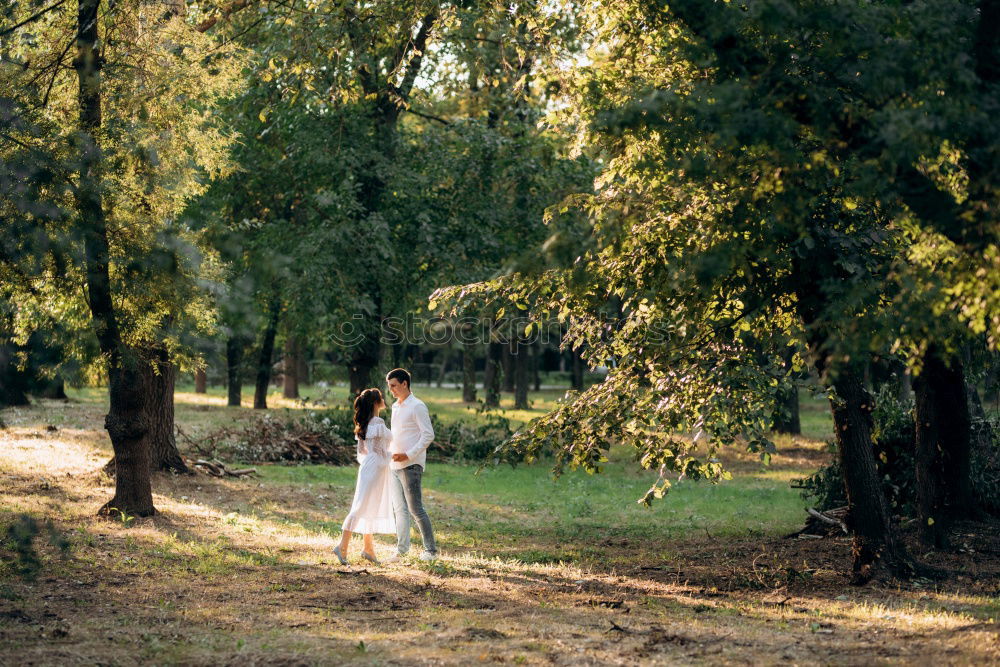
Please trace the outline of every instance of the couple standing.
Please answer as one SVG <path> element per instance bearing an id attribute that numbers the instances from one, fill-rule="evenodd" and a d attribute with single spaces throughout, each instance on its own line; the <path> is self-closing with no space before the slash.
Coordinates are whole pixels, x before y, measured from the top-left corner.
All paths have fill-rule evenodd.
<path id="1" fill-rule="evenodd" d="M 378 565 L 372 535 L 376 533 L 397 534 L 397 554 L 391 560 L 407 555 L 410 545 L 410 516 L 415 521 L 422 538 L 424 550 L 419 558 L 429 562 L 438 556 L 430 519 L 423 506 L 421 482 L 426 462 L 426 451 L 434 437 L 428 409 L 410 390 L 410 373 L 398 367 L 385 376 L 389 390 L 396 400 L 392 410 L 392 431 L 378 414 L 386 407 L 380 389 L 372 388 L 362 391 L 354 401 L 354 420 L 358 459 L 360 464 L 354 498 L 350 511 L 344 522 L 341 542 L 333 551 L 342 565 L 346 565 L 349 545 L 353 533 L 363 533 L 363 558 Z"/>

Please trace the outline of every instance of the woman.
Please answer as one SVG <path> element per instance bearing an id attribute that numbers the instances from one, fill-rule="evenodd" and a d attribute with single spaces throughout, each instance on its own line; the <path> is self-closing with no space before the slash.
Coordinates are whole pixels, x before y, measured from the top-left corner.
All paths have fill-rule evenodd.
<path id="1" fill-rule="evenodd" d="M 389 450 L 392 434 L 378 414 L 386 407 L 380 390 L 375 387 L 361 391 L 354 403 L 354 430 L 357 442 L 357 453 L 360 464 L 352 507 L 344 522 L 341 542 L 333 551 L 342 565 L 348 565 L 347 554 L 352 533 L 363 533 L 362 558 L 377 564 L 372 533 L 395 534 L 396 530 L 390 493 L 391 473 L 389 469 Z"/>

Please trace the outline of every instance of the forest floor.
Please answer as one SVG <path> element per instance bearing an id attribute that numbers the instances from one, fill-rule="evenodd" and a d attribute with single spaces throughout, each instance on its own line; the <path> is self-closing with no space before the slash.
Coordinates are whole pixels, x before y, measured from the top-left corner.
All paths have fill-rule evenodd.
<path id="1" fill-rule="evenodd" d="M 204 474 L 154 477 L 156 516 L 112 521 L 95 517 L 96 509 L 112 495 L 111 482 L 98 471 L 111 453 L 102 425 L 106 399 L 96 392 L 75 392 L 71 402 L 41 401 L 30 407 L 2 411 L 7 428 L 0 431 L 0 531 L 21 513 L 49 520 L 70 545 L 65 553 L 40 539 L 41 571 L 31 582 L 0 563 L 0 664 L 464 664 L 483 662 L 522 664 L 855 664 L 888 663 L 983 664 L 1000 662 L 1000 530 L 995 526 L 959 525 L 953 552 L 930 552 L 909 541 L 918 558 L 949 570 L 948 579 L 876 582 L 863 587 L 849 586 L 850 544 L 844 537 L 815 540 L 782 539 L 803 524 L 805 503 L 789 482 L 816 471 L 830 456 L 820 438 L 782 439 L 779 453 L 766 468 L 753 456 L 730 452 L 723 455 L 735 478 L 716 486 L 683 481 L 649 510 L 635 503 L 654 479 L 618 450 L 600 475 L 569 473 L 553 483 L 546 465 L 486 469 L 477 476 L 475 466 L 429 464 L 425 496 L 443 554 L 439 561 L 362 566 L 354 543 L 351 568 L 337 565 L 331 551 L 352 496 L 355 467 L 257 465 L 257 477 L 219 480 Z M 246 418 L 250 410 L 206 404 L 206 397 L 180 392 L 177 423 L 194 434 L 224 420 Z M 391 539 L 378 538 L 379 556 L 391 555 Z M 813 415 L 811 434 L 822 438 L 820 417 Z"/>

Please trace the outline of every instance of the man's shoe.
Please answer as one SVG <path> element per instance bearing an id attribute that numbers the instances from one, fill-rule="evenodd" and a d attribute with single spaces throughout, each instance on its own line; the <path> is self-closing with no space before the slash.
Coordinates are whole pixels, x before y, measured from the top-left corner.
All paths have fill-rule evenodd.
<path id="1" fill-rule="evenodd" d="M 406 554 L 396 553 L 389 557 L 383 562 L 390 563 L 395 563 L 403 561 L 406 557 Z"/>
<path id="2" fill-rule="evenodd" d="M 424 551 L 419 557 L 421 561 L 430 562 L 437 560 L 438 557 L 436 552 Z"/>

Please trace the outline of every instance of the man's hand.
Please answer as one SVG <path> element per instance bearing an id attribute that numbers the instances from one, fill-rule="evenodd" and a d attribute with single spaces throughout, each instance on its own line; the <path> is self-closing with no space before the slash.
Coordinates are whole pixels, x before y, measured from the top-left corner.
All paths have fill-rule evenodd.
<path id="1" fill-rule="evenodd" d="M 407 461 L 409 457 L 404 453 L 394 453 L 392 456 L 392 460 L 395 462 L 402 462 Z"/>

